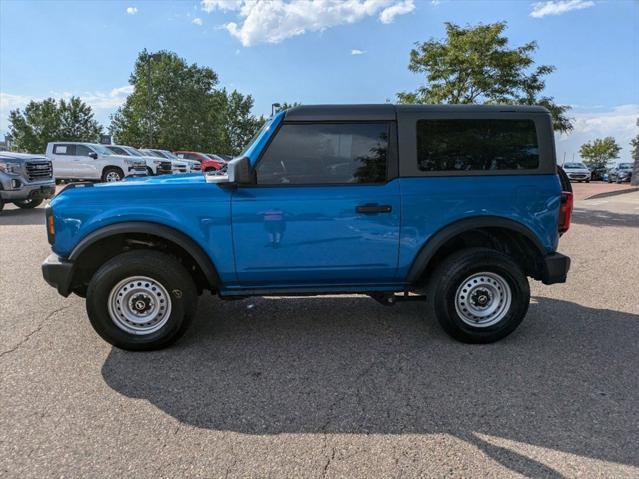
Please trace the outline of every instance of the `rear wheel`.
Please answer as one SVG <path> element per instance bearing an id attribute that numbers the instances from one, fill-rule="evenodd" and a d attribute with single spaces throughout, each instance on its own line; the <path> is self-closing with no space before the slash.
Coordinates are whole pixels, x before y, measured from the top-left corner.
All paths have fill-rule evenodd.
<path id="1" fill-rule="evenodd" d="M 184 267 L 173 257 L 156 251 L 138 250 L 123 253 L 109 260 L 95 273 L 89 284 L 86 296 L 86 307 L 91 324 L 99 335 L 110 344 L 123 349 L 135 351 L 160 349 L 173 343 L 183 335 L 195 314 L 197 302 L 197 293 L 192 278 Z"/>
<path id="2" fill-rule="evenodd" d="M 120 181 L 124 178 L 124 174 L 122 170 L 116 167 L 108 167 L 104 169 L 102 176 L 102 182 L 113 182 Z"/>
<path id="3" fill-rule="evenodd" d="M 14 200 L 14 204 L 20 208 L 25 209 L 30 209 L 35 208 L 41 204 L 42 204 L 43 200 L 44 199 L 25 199 L 27 200 L 15 201 Z"/>
<path id="4" fill-rule="evenodd" d="M 4 206 L 4 199 L 3 201 L 0 197 L 0 213 L 3 210 Z"/>
<path id="5" fill-rule="evenodd" d="M 523 320 L 527 312 L 530 298 L 529 284 L 525 275 L 518 264 L 510 257 L 497 251 L 485 248 L 470 248 L 453 254 L 444 260 L 434 273 L 427 289 L 427 298 L 432 311 L 445 331 L 454 338 L 460 341 L 470 343 L 490 343 L 503 338 L 515 330 Z"/>

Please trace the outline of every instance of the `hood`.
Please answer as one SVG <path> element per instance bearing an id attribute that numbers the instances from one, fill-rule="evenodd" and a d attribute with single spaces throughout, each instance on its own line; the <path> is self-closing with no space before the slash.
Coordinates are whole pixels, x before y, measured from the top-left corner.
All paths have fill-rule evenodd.
<path id="1" fill-rule="evenodd" d="M 27 161 L 47 161 L 47 158 L 43 155 L 38 155 L 22 153 L 8 152 L 0 152 L 0 161 L 3 161 L 17 163 L 21 163 Z"/>
<path id="2" fill-rule="evenodd" d="M 121 188 L 145 186 L 174 185 L 172 184 L 192 184 L 205 183 L 204 175 L 200 173 L 184 173 L 186 174 L 175 175 L 147 176 L 127 178 L 119 182 L 112 182 L 98 183 L 94 185 L 94 188 Z"/>

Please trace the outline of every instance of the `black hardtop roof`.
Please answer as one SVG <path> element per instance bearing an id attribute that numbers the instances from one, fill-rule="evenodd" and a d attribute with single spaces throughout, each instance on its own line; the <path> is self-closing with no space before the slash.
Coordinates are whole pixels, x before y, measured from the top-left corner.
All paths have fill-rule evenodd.
<path id="1" fill-rule="evenodd" d="M 501 105 L 420 105 L 404 104 L 400 105 L 388 104 L 342 104 L 338 105 L 302 105 L 286 110 L 285 119 L 291 121 L 318 121 L 341 120 L 365 121 L 376 120 L 394 120 L 397 113 L 406 112 L 418 112 L 479 113 L 501 113 L 550 114 L 546 108 L 539 106 Z"/>

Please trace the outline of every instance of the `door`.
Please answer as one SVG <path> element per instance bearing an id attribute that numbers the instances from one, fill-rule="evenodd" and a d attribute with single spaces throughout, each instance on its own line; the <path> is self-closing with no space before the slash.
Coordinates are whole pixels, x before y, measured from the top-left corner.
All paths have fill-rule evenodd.
<path id="1" fill-rule="evenodd" d="M 399 239 L 400 207 L 399 182 L 392 178 L 396 159 L 394 144 L 389 148 L 390 122 L 367 123 L 284 123 L 256 165 L 257 185 L 237 188 L 232 197 L 232 218 L 238 282 L 244 286 L 264 287 L 316 285 L 335 287 L 341 284 L 387 284 L 396 281 Z"/>
<path id="2" fill-rule="evenodd" d="M 53 146 L 51 159 L 53 167 L 53 173 L 56 178 L 74 178 L 73 173 L 73 156 L 75 152 L 75 144 L 55 144 Z"/>
<path id="3" fill-rule="evenodd" d="M 90 153 L 98 153 L 87 146 L 79 144 L 75 144 L 75 154 L 73 157 L 73 165 L 75 173 L 75 178 L 88 179 L 99 179 L 101 176 L 100 159 L 95 159 L 89 156 Z"/>

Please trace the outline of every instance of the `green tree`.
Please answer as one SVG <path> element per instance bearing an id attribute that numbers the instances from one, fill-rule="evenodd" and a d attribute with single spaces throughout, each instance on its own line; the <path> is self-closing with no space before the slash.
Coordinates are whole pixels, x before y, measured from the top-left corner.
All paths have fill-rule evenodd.
<path id="1" fill-rule="evenodd" d="M 631 155 L 632 159 L 636 161 L 639 160 L 639 133 L 636 137 L 631 140 L 630 144 L 632 148 L 631 149 Z"/>
<path id="2" fill-rule="evenodd" d="M 216 151 L 224 144 L 225 136 L 222 126 L 225 115 L 225 96 L 215 89 L 218 82 L 218 76 L 212 69 L 188 63 L 173 52 L 163 51 L 151 57 L 146 50 L 139 54 L 129 81 L 134 90 L 113 116 L 110 129 L 117 142 L 137 146 L 145 146 L 172 149 L 193 149 L 201 151 Z M 151 84 L 151 97 L 149 102 L 149 80 Z"/>
<path id="3" fill-rule="evenodd" d="M 580 149 L 580 155 L 586 165 L 592 168 L 606 167 L 610 160 L 618 158 L 621 147 L 618 145 L 613 137 L 608 137 L 601 139 L 596 139 L 591 142 L 583 144 Z"/>
<path id="4" fill-rule="evenodd" d="M 72 97 L 67 101 L 50 98 L 40 101 L 31 101 L 23 110 L 17 109 L 10 112 L 9 117 L 9 130 L 17 150 L 35 153 L 45 153 L 47 142 L 56 141 L 81 141 L 94 142 L 99 140 L 102 128 L 96 120 L 90 107 L 77 97 Z"/>
<path id="5" fill-rule="evenodd" d="M 400 103 L 436 104 L 442 103 L 461 104 L 485 103 L 493 104 L 542 105 L 551 111 L 554 129 L 566 133 L 574 128 L 566 114 L 570 107 L 555 104 L 552 97 L 542 95 L 545 85 L 544 78 L 555 70 L 555 66 L 545 65 L 536 66 L 532 56 L 538 47 L 535 41 L 510 49 L 508 38 L 503 35 L 507 25 L 506 21 L 492 24 L 462 27 L 446 22 L 446 40 L 433 39 L 417 43 L 410 53 L 409 71 L 425 75 L 425 84 L 413 92 L 401 92 L 397 95 Z"/>
<path id="6" fill-rule="evenodd" d="M 254 103 L 253 97 L 250 94 L 245 96 L 235 90 L 228 94 L 225 89 L 221 92 L 225 99 L 225 119 L 224 123 L 225 141 L 222 149 L 215 151 L 230 154 L 234 156 L 239 154 L 265 121 L 264 117 L 257 117 L 251 114 Z"/>
<path id="7" fill-rule="evenodd" d="M 633 173 L 631 180 L 632 185 L 639 185 L 639 133 L 635 138 L 631 140 L 631 144 L 632 150 L 631 157 L 634 162 Z M 637 123 L 639 126 L 639 119 Z"/>

